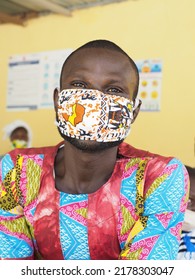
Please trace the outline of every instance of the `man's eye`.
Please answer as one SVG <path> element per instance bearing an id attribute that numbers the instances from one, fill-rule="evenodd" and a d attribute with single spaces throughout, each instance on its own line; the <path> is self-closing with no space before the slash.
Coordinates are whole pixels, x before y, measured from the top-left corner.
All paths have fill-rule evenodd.
<path id="1" fill-rule="evenodd" d="M 72 85 L 77 88 L 85 88 L 85 84 L 80 82 L 73 82 Z"/>
<path id="2" fill-rule="evenodd" d="M 109 88 L 107 91 L 110 93 L 121 93 L 123 91 L 117 88 Z"/>
<path id="3" fill-rule="evenodd" d="M 104 92 L 112 95 L 122 96 L 121 97 L 129 98 L 129 94 L 122 89 L 121 88 L 111 87 L 112 88 L 109 88 Z"/>
<path id="4" fill-rule="evenodd" d="M 120 90 L 116 88 L 112 88 L 108 89 L 108 92 L 120 92 Z"/>

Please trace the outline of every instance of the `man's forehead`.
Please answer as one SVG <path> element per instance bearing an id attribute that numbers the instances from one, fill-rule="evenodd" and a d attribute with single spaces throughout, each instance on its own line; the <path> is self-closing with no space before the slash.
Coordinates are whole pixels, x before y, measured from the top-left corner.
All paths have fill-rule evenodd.
<path id="1" fill-rule="evenodd" d="M 78 59 L 82 61 L 83 62 L 94 60 L 96 60 L 102 57 L 106 57 L 108 61 L 109 60 L 112 61 L 112 60 L 116 62 L 116 57 L 118 58 L 117 62 L 122 62 L 120 63 L 128 62 L 130 66 L 130 62 L 128 58 L 128 57 L 118 51 L 110 49 L 104 48 L 83 48 L 78 50 L 71 55 L 70 56 L 65 64 L 70 64 L 75 63 L 75 59 L 77 64 L 79 63 Z"/>
<path id="2" fill-rule="evenodd" d="M 64 66 L 63 73 L 64 75 L 64 72 L 78 71 L 82 70 L 86 68 L 93 70 L 94 67 L 97 67 L 99 64 L 102 70 L 109 69 L 107 70 L 112 70 L 115 72 L 120 72 L 123 68 L 123 73 L 126 69 L 126 71 L 131 71 L 134 69 L 133 68 L 130 61 L 127 56 L 126 56 L 118 51 L 110 49 L 98 48 L 84 48 L 78 50 L 69 57 L 66 62 Z"/>

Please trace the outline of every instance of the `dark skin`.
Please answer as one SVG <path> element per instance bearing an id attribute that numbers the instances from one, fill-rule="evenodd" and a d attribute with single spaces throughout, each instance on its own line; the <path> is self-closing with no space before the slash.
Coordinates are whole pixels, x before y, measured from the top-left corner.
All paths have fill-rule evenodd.
<path id="1" fill-rule="evenodd" d="M 136 77 L 133 69 L 127 57 L 119 52 L 112 50 L 97 48 L 90 48 L 80 50 L 71 57 L 64 68 L 62 79 L 62 88 L 59 90 L 81 88 L 86 89 L 96 89 L 105 93 L 123 96 L 132 100 L 133 100 L 133 93 L 136 86 Z M 56 157 L 55 164 L 55 176 L 56 188 L 60 191 L 73 194 L 92 193 L 98 190 L 101 186 L 107 182 L 113 172 L 117 157 L 118 146 L 105 149 L 105 150 L 96 152 L 97 147 L 101 144 L 95 141 L 86 140 L 85 145 L 91 149 L 83 151 L 77 148 L 73 145 L 66 141 L 63 149 L 60 149 Z M 57 111 L 58 90 L 55 88 L 54 97 L 55 110 Z M 134 114 L 134 121 L 139 111 L 139 106 Z"/>
<path id="2" fill-rule="evenodd" d="M 26 129 L 22 127 L 19 127 L 17 128 L 12 132 L 10 136 L 10 140 L 11 142 L 15 140 L 21 140 L 28 141 L 28 133 Z"/>

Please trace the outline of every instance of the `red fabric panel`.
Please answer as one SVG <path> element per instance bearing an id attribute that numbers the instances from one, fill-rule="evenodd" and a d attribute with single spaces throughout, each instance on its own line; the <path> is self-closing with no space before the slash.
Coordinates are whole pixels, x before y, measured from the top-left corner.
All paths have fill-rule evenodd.
<path id="1" fill-rule="evenodd" d="M 60 260 L 64 259 L 63 254 L 61 248 L 60 240 L 59 213 L 59 192 L 55 188 L 55 184 L 53 176 L 53 171 L 55 155 L 57 151 L 58 146 L 52 149 L 50 148 L 47 155 L 47 151 L 44 151 L 45 156 L 43 163 L 43 169 L 41 179 L 41 187 L 40 192 L 38 198 L 38 204 L 35 211 L 34 220 L 35 238 L 37 242 L 37 246 L 40 253 L 43 259 L 56 260 Z"/>
<path id="2" fill-rule="evenodd" d="M 105 260 L 114 259 L 118 259 L 120 252 L 120 248 L 117 233 L 118 215 L 120 204 L 120 190 L 121 180 L 123 169 L 120 162 L 115 165 L 115 169 L 109 181 L 104 185 L 95 193 L 89 194 L 88 205 L 88 235 L 90 255 L 92 260 L 96 260 L 107 259 Z"/>

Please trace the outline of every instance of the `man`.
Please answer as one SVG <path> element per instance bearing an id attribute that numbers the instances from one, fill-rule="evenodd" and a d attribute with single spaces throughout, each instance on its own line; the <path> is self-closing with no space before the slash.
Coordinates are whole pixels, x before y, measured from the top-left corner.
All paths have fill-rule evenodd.
<path id="1" fill-rule="evenodd" d="M 14 150 L 4 157 L 1 163 L 1 191 L 0 206 L 1 210 L 0 231 L 0 258 L 5 259 L 80 259 L 84 260 L 95 259 L 175 259 L 178 251 L 181 229 L 188 198 L 188 175 L 184 166 L 178 159 L 156 155 L 148 152 L 136 149 L 123 142 L 130 130 L 130 126 L 135 120 L 138 114 L 141 102 L 136 99 L 139 82 L 138 70 L 132 59 L 120 48 L 112 42 L 104 40 L 96 40 L 83 45 L 71 54 L 65 62 L 62 68 L 60 82 L 60 90 L 54 89 L 54 100 L 58 129 L 64 141 L 55 147 L 46 147 L 35 149 Z"/>
<path id="2" fill-rule="evenodd" d="M 195 168 L 189 166 L 185 166 L 189 174 L 190 180 L 190 187 L 189 200 L 186 212 L 185 213 L 184 224 L 183 222 L 182 233 L 180 243 L 179 250 L 177 258 L 179 260 L 186 260 L 195 259 Z"/>

